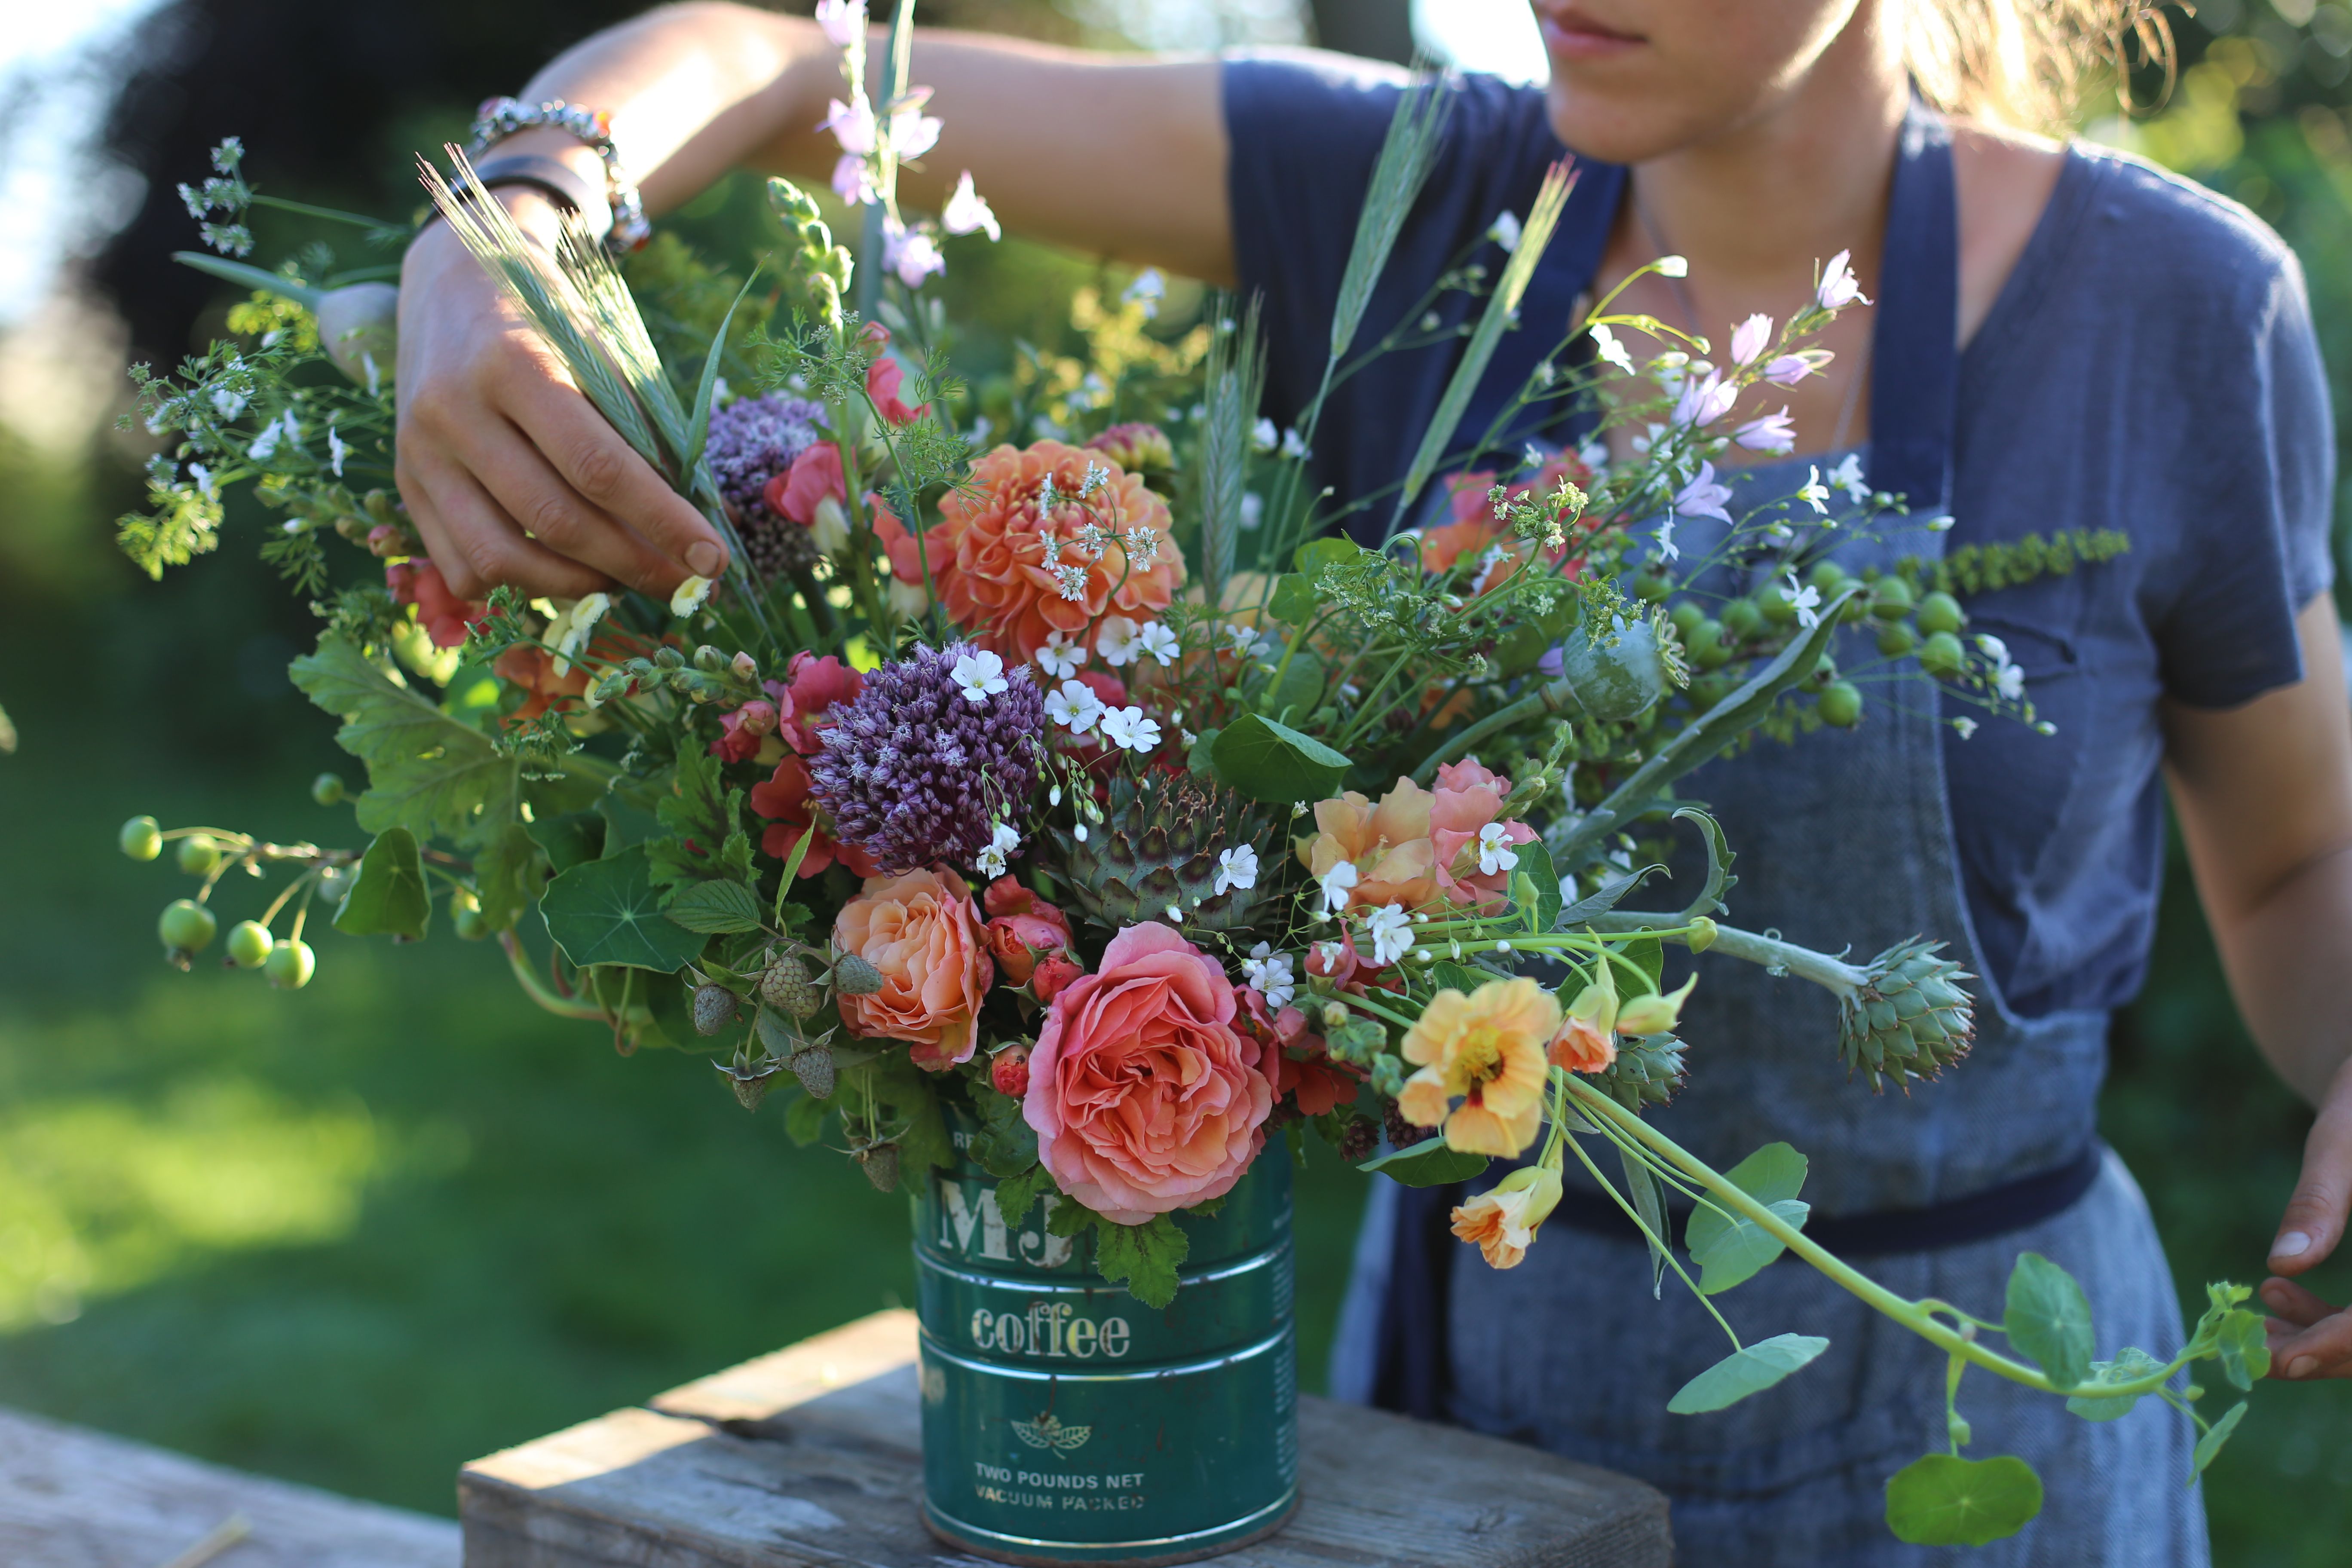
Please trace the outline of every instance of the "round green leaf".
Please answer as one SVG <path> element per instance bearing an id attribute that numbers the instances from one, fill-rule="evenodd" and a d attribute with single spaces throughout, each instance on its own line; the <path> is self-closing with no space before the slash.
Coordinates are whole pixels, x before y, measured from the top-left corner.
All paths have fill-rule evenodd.
<path id="1" fill-rule="evenodd" d="M 1385 1174 L 1405 1185 L 1418 1187 L 1437 1186 L 1467 1181 L 1482 1173 L 1489 1163 L 1486 1156 L 1454 1151 L 1440 1135 L 1362 1163 L 1358 1169 Z"/>
<path id="2" fill-rule="evenodd" d="M 1223 783 L 1252 799 L 1275 804 L 1318 800 L 1335 794 L 1350 763 L 1349 758 L 1323 742 L 1254 712 L 1222 729 L 1211 752 L 1217 774 Z"/>
<path id="3" fill-rule="evenodd" d="M 1907 1543 L 1934 1546 L 1979 1546 L 2014 1534 L 2040 1513 L 2043 1487 L 2030 1464 L 2010 1455 L 1977 1462 L 1945 1454 L 1930 1454 L 1904 1468 L 1888 1480 L 1886 1519 L 1892 1532 Z"/>
<path id="4" fill-rule="evenodd" d="M 575 865 L 550 882 L 540 904 L 551 935 L 575 966 L 615 964 L 672 973 L 700 954 L 705 938 L 671 922 L 662 912 L 646 852 L 641 845 L 609 858 Z"/>
<path id="5" fill-rule="evenodd" d="M 2036 1253 L 2021 1254 L 2009 1281 L 2003 1325 L 2011 1344 L 2037 1363 L 2058 1390 L 2070 1390 L 2082 1384 L 2089 1376 L 2095 1347 L 2090 1308 L 2081 1287 L 2064 1268 Z"/>
<path id="6" fill-rule="evenodd" d="M 417 840 L 408 828 L 394 826 L 379 833 L 362 857 L 356 878 L 340 903 L 333 922 L 337 930 L 351 935 L 388 934 L 415 940 L 423 937 L 432 910 Z"/>

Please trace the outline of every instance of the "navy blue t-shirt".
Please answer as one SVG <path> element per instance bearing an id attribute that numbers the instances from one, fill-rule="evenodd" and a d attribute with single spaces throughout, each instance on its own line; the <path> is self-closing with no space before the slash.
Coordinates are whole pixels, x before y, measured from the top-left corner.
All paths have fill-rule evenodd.
<path id="1" fill-rule="evenodd" d="M 2111 562 L 1971 599 L 1972 626 L 2005 640 L 2053 736 L 2000 720 L 1943 748 L 1957 857 L 1979 950 L 2001 1000 L 2021 1016 L 2122 1005 L 2143 981 L 2162 865 L 2158 699 L 2226 709 L 2302 678 L 2294 611 L 2327 587 L 2334 454 L 2328 396 L 2298 263 L 2274 234 L 2240 206 L 2133 157 L 2076 144 L 2039 225 L 1960 364 L 1950 548 L 2082 527 L 2122 530 L 2132 549 Z M 1269 344 L 1268 413 L 1286 423 L 1313 394 L 1323 373 L 1333 305 L 1368 182 L 1400 91 L 1392 73 L 1329 58 L 1238 58 L 1223 68 L 1234 246 L 1243 290 L 1264 296 Z M 1472 75 L 1448 83 L 1454 102 L 1426 192 L 1400 240 L 1358 340 L 1358 352 L 1386 333 L 1503 211 L 1525 215 L 1548 166 L 1562 156 L 1539 91 Z M 1453 343 L 1382 356 L 1338 390 L 1320 421 L 1313 468 L 1343 498 L 1369 495 L 1400 479 L 1459 351 Z M 1539 275 L 1521 318 L 1548 344 L 1563 333 L 1572 280 Z M 1563 232 L 1546 257 L 1590 247 Z M 1455 294 L 1440 313 L 1459 321 L 1469 306 Z"/>

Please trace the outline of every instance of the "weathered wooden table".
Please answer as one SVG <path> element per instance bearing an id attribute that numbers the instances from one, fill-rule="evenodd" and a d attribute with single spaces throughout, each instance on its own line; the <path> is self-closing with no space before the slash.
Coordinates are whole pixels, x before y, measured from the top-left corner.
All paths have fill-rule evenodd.
<path id="1" fill-rule="evenodd" d="M 467 1466 L 458 1481 L 467 1568 L 983 1568 L 929 1537 L 917 1517 L 920 1469 L 914 1314 L 890 1310 L 667 1393 L 645 1408 L 622 1410 Z M 1223 1568 L 1663 1568 L 1673 1561 L 1664 1497 L 1641 1482 L 1500 1441 L 1309 1397 L 1300 1400 L 1302 1510 L 1280 1534 L 1217 1560 Z"/>

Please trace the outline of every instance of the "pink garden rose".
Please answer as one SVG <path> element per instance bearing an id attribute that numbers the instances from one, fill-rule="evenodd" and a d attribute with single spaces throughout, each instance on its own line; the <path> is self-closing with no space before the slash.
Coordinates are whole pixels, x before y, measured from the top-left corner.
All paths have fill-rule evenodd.
<path id="1" fill-rule="evenodd" d="M 1486 769 L 1475 757 L 1440 766 L 1430 815 L 1431 835 L 1439 888 L 1449 903 L 1497 907 L 1507 896 L 1511 869 L 1502 860 L 1516 854 L 1516 846 L 1534 842 L 1538 835 L 1521 821 L 1497 822 L 1501 807 L 1512 790 L 1511 781 Z M 1492 824 L 1499 827 L 1499 844 L 1482 845 L 1482 831 Z M 1498 867 L 1490 873 L 1483 868 L 1488 862 Z"/>
<path id="2" fill-rule="evenodd" d="M 1163 924 L 1125 928 L 1105 948 L 1098 972 L 1077 980 L 1055 996 L 1031 1061 L 1024 1117 L 1038 1134 L 1041 1160 L 1064 1193 L 1117 1223 L 1130 1225 L 1228 1193 L 1261 1149 L 1274 1091 L 1260 1065 L 1261 1048 L 1235 1026 L 1235 994 L 1220 964 Z"/>

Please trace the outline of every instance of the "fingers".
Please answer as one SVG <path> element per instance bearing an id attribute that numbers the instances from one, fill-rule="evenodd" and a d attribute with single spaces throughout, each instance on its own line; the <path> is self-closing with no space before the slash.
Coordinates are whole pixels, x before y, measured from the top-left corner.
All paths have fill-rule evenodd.
<path id="1" fill-rule="evenodd" d="M 2298 1286 L 2285 1281 L 2266 1282 L 2263 1294 L 2265 1302 L 2283 1314 L 2266 1322 L 2266 1338 L 2272 1356 L 2272 1376 L 2293 1381 L 2352 1378 L 2352 1312 L 2338 1311 Z"/>
<path id="2" fill-rule="evenodd" d="M 625 526 L 673 565 L 667 575 L 646 583 L 621 574 L 644 591 L 668 594 L 688 574 L 714 578 L 727 566 L 728 551 L 719 533 L 693 505 L 678 495 L 595 409 L 586 397 L 562 380 L 545 375 L 518 380 L 499 401 L 525 436 L 574 492 L 600 512 Z"/>
<path id="3" fill-rule="evenodd" d="M 555 553 L 646 594 L 667 597 L 686 574 L 674 563 L 574 490 L 517 427 L 500 419 L 458 452 L 473 478 L 529 538 Z"/>
<path id="4" fill-rule="evenodd" d="M 494 585 L 512 585 L 530 596 L 576 598 L 610 585 L 600 573 L 527 538 L 474 479 L 461 468 L 427 458 L 403 457 L 396 471 L 401 490 L 430 554 L 451 592 L 465 599 L 482 599 Z"/>
<path id="5" fill-rule="evenodd" d="M 2288 1204 L 2270 1255 L 2270 1267 L 2280 1275 L 2301 1275 L 2327 1258 L 2343 1237 L 2347 1209 L 2352 1206 L 2352 1076 L 2338 1075 L 2306 1141 L 2301 1176 Z"/>
<path id="6" fill-rule="evenodd" d="M 2336 1312 L 2338 1309 L 2303 1286 L 2291 1280 L 2274 1278 L 2264 1282 L 2259 1292 L 2263 1302 L 2290 1335 L 2296 1329 L 2313 1326 Z"/>

